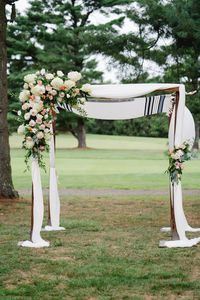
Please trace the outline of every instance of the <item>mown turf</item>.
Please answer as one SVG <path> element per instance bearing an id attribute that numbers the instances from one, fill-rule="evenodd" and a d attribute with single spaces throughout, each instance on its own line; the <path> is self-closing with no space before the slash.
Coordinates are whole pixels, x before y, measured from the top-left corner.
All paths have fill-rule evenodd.
<path id="1" fill-rule="evenodd" d="M 0 203 L 1 224 L 0 229 L 1 240 L 0 245 L 1 260 L 0 267 L 0 299 L 35 299 L 53 300 L 68 299 L 84 300 L 88 299 L 109 300 L 124 299 L 128 300 L 137 299 L 182 299 L 187 300 L 200 299 L 200 274 L 199 269 L 200 257 L 199 246 L 188 249 L 162 249 L 158 247 L 159 239 L 170 239 L 168 234 L 160 233 L 160 227 L 168 224 L 169 210 L 167 197 L 149 196 L 147 200 L 143 197 L 114 197 L 83 198 L 71 197 L 62 199 L 61 222 L 67 231 L 62 232 L 43 232 L 42 236 L 52 243 L 49 249 L 33 249 L 17 248 L 17 241 L 28 238 L 30 219 L 30 201 L 22 199 L 13 204 Z M 200 203 L 198 197 L 186 197 L 185 206 L 189 223 L 194 226 L 200 225 L 199 220 Z"/>
<path id="2" fill-rule="evenodd" d="M 103 136 L 88 135 L 88 143 L 91 148 L 87 150 L 79 150 L 69 148 L 73 146 L 74 140 L 69 135 L 62 135 L 57 137 L 56 166 L 60 188 L 108 188 L 131 189 L 141 189 L 145 187 L 147 189 L 167 189 L 168 185 L 168 175 L 164 174 L 168 164 L 168 159 L 166 155 L 167 143 L 166 139 L 131 137 Z M 20 137 L 11 136 L 11 148 L 12 166 L 14 183 L 17 189 L 30 187 L 31 178 L 29 172 L 24 173 L 25 166 L 24 163 L 24 151 L 18 148 L 20 144 Z M 189 162 L 185 163 L 185 167 L 183 179 L 183 187 L 189 189 L 199 188 L 200 168 L 200 160 L 196 159 Z M 48 187 L 48 174 L 42 172 L 43 186 Z M 48 167 L 48 157 L 46 154 L 46 161 Z"/>

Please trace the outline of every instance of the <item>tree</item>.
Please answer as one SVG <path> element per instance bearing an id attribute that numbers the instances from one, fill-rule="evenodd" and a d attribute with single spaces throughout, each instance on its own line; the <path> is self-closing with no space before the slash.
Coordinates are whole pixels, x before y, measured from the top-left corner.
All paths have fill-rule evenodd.
<path id="1" fill-rule="evenodd" d="M 6 11 L 6 4 L 9 4 L 13 6 L 13 11 L 12 15 L 14 15 L 14 1 L 10 0 L 11 1 L 5 0 L 0 0 L 0 198 L 14 198 L 18 196 L 17 192 L 14 189 L 11 174 L 10 156 L 10 152 L 8 135 L 8 129 L 7 116 L 8 106 L 7 83 L 7 56 L 6 35 L 7 24 Z"/>
<path id="2" fill-rule="evenodd" d="M 145 52 L 145 58 L 156 62 L 164 71 L 164 75 L 161 81 L 168 82 L 181 82 L 185 84 L 187 89 L 191 90 L 195 90 L 199 91 L 196 95 L 191 97 L 187 103 L 195 119 L 196 133 L 195 148 L 199 149 L 199 137 L 200 115 L 200 96 L 199 89 L 200 67 L 200 2 L 197 0 L 171 0 L 167 1 L 147 0 L 139 0 L 138 4 L 141 15 L 138 22 L 138 18 L 133 12 L 129 12 L 129 17 L 133 19 L 135 23 L 142 22 L 143 26 L 146 24 L 144 31 L 148 30 L 148 34 L 152 37 L 157 35 L 156 42 L 161 36 L 165 42 L 159 45 L 157 43 L 150 48 L 144 48 Z"/>
<path id="3" fill-rule="evenodd" d="M 97 51 L 98 40 L 102 36 L 106 36 L 108 41 L 115 41 L 118 34 L 119 29 L 123 22 L 123 8 L 133 1 L 129 0 L 89 0 L 85 1 L 77 0 L 51 0 L 47 1 L 35 0 L 31 0 L 30 7 L 25 16 L 20 16 L 16 19 L 17 23 L 10 27 L 10 51 L 9 55 L 10 59 L 11 80 L 19 68 L 23 71 L 27 71 L 46 66 L 51 70 L 63 70 L 65 73 L 72 70 L 75 70 L 83 73 L 85 80 L 94 83 L 98 82 L 102 80 L 102 72 L 96 71 L 97 62 L 92 54 L 99 53 L 107 54 L 105 50 L 108 46 L 102 42 L 100 51 Z M 67 118 L 59 114 L 57 122 L 60 129 L 65 123 L 65 129 L 69 130 L 78 140 L 78 147 L 86 147 L 85 136 L 84 119 L 77 117 L 68 114 Z M 107 15 L 110 13 L 116 13 L 115 19 L 111 21 L 107 21 L 103 24 L 93 24 L 91 16 L 97 13 Z M 94 36 L 94 31 L 99 33 Z"/>

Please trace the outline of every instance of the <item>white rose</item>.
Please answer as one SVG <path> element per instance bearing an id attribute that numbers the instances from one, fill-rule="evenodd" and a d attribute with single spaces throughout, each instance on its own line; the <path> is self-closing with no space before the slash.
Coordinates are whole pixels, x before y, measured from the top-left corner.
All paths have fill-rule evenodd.
<path id="1" fill-rule="evenodd" d="M 44 133 L 45 131 L 45 135 L 46 134 L 50 133 L 50 129 L 49 128 L 45 128 Z"/>
<path id="2" fill-rule="evenodd" d="M 20 116 L 21 116 L 22 113 L 20 109 L 17 113 L 19 117 Z"/>
<path id="3" fill-rule="evenodd" d="M 27 140 L 25 144 L 25 147 L 28 149 L 32 149 L 34 145 L 34 144 L 33 140 Z"/>
<path id="4" fill-rule="evenodd" d="M 33 127 L 35 126 L 36 122 L 33 120 L 32 119 L 29 123 L 30 126 Z"/>
<path id="5" fill-rule="evenodd" d="M 59 90 L 60 88 L 63 84 L 63 80 L 60 78 L 59 77 L 55 77 L 51 82 L 51 84 L 54 88 Z"/>
<path id="6" fill-rule="evenodd" d="M 64 76 L 64 73 L 61 71 L 57 71 L 57 76 L 62 77 Z"/>
<path id="7" fill-rule="evenodd" d="M 36 136 L 37 136 L 38 139 L 42 139 L 44 136 L 43 132 L 39 131 L 41 132 L 38 132 Z"/>
<path id="8" fill-rule="evenodd" d="M 25 82 L 31 84 L 29 83 L 34 83 L 36 78 L 36 74 L 29 74 L 25 76 L 24 79 Z"/>
<path id="9" fill-rule="evenodd" d="M 45 75 L 45 71 L 46 72 L 44 68 L 42 69 L 41 69 L 40 73 L 42 76 Z"/>
<path id="10" fill-rule="evenodd" d="M 77 81 L 81 79 L 82 77 L 82 76 L 79 72 L 75 71 L 71 71 L 73 72 L 69 72 L 67 76 L 68 76 L 69 79 L 76 82 Z"/>
<path id="11" fill-rule="evenodd" d="M 84 84 L 81 88 L 81 89 L 83 92 L 91 94 L 92 90 L 92 86 L 89 84 Z"/>
<path id="12" fill-rule="evenodd" d="M 38 119 L 42 119 L 43 117 L 43 115 L 39 114 L 37 116 Z"/>
<path id="13" fill-rule="evenodd" d="M 24 116 L 24 118 L 25 120 L 29 120 L 30 118 L 30 113 L 26 113 Z"/>
<path id="14" fill-rule="evenodd" d="M 75 86 L 75 82 L 71 80 L 66 80 L 64 83 L 64 84 L 67 88 L 68 89 L 69 89 Z"/>
<path id="15" fill-rule="evenodd" d="M 37 114 L 37 110 L 31 109 L 30 112 L 31 116 L 36 116 Z"/>
<path id="16" fill-rule="evenodd" d="M 62 102 L 63 100 L 63 98 L 59 97 L 57 99 L 58 102 Z"/>
<path id="17" fill-rule="evenodd" d="M 23 135 L 25 131 L 25 126 L 23 125 L 21 125 L 19 126 L 17 131 L 19 135 Z"/>
<path id="18" fill-rule="evenodd" d="M 19 100 L 22 102 L 24 102 L 29 99 L 30 93 L 30 91 L 28 90 L 22 90 L 19 95 Z"/>
<path id="19" fill-rule="evenodd" d="M 22 106 L 22 110 L 27 110 L 29 108 L 29 104 L 28 103 L 24 103 Z"/>
<path id="20" fill-rule="evenodd" d="M 51 73 L 47 73 L 45 76 L 47 80 L 52 80 L 54 77 L 55 76 Z"/>
<path id="21" fill-rule="evenodd" d="M 44 85 L 37 85 L 31 88 L 31 93 L 34 95 L 39 96 L 40 94 L 44 94 L 45 93 L 45 89 Z"/>
<path id="22" fill-rule="evenodd" d="M 24 83 L 23 87 L 26 91 L 29 87 L 30 86 L 26 83 Z"/>
<path id="23" fill-rule="evenodd" d="M 54 96 L 58 93 L 57 92 L 56 90 L 52 90 L 50 93 Z"/>

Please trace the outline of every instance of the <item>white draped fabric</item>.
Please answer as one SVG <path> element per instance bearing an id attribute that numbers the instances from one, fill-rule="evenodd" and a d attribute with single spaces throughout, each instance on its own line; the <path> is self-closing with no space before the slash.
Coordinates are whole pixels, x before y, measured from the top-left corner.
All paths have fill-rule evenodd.
<path id="1" fill-rule="evenodd" d="M 161 91 L 178 92 L 179 97 L 174 104 L 169 130 L 169 149 L 173 149 L 175 145 L 179 146 L 185 141 L 194 137 L 194 124 L 192 116 L 185 106 L 185 87 L 181 84 L 126 84 L 112 85 L 93 85 L 91 97 L 96 99 L 96 101 L 87 101 L 83 107 L 86 112 L 88 117 L 92 118 L 113 120 L 134 118 L 163 112 L 167 112 L 168 113 L 171 106 L 170 96 L 166 96 L 163 98 L 159 98 L 161 96 L 136 98 L 156 92 Z M 182 192 L 181 183 L 172 185 L 170 190 L 171 198 L 171 203 L 175 218 L 175 229 L 177 236 L 176 240 L 168 241 L 161 241 L 159 246 L 170 247 L 189 247 L 199 242 L 199 238 L 190 240 L 186 237 L 185 232 L 191 228 L 188 224 L 183 210 L 182 199 Z M 59 229 L 59 221 L 60 205 L 57 187 L 57 180 L 55 170 L 55 162 L 54 145 L 52 139 L 51 143 L 50 166 L 50 209 L 51 223 L 54 222 L 53 227 Z M 40 184 L 33 179 L 35 185 L 34 189 L 42 190 Z M 65 106 L 64 108 L 78 114 L 76 110 Z"/>

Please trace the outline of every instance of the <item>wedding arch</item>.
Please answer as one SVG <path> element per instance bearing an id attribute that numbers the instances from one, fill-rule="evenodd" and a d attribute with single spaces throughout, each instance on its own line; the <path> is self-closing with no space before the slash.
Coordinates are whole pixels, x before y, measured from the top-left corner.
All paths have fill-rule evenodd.
<path id="1" fill-rule="evenodd" d="M 116 85 L 109 84 L 105 85 L 91 85 L 90 96 L 82 105 L 82 111 L 79 107 L 57 101 L 54 114 L 61 108 L 82 116 L 83 109 L 87 118 L 93 118 L 107 120 L 121 120 L 130 119 L 162 113 L 166 113 L 170 119 L 169 128 L 169 160 L 171 164 L 169 167 L 170 189 L 169 193 L 170 197 L 171 217 L 170 227 L 161 229 L 163 231 L 171 231 L 172 240 L 168 241 L 160 241 L 160 247 L 190 247 L 200 242 L 200 238 L 187 239 L 186 232 L 199 232 L 200 228 L 192 228 L 188 223 L 184 213 L 183 207 L 181 179 L 182 167 L 182 162 L 187 159 L 187 155 L 192 147 L 195 135 L 195 130 L 193 118 L 190 112 L 185 105 L 185 86 L 182 84 L 118 84 Z M 25 247 L 48 247 L 50 243 L 42 239 L 41 234 L 44 210 L 42 189 L 38 159 L 33 157 L 31 165 L 32 175 L 32 224 L 30 241 L 23 241 L 18 244 Z M 55 133 L 53 123 L 50 128 L 52 133 L 50 145 L 50 169 L 49 192 L 49 223 L 43 230 L 49 231 L 58 230 L 65 230 L 60 225 L 60 202 L 58 190 L 55 163 Z M 155 96 L 155 93 L 161 92 L 165 94 Z M 86 88 L 82 90 L 88 92 Z"/>

